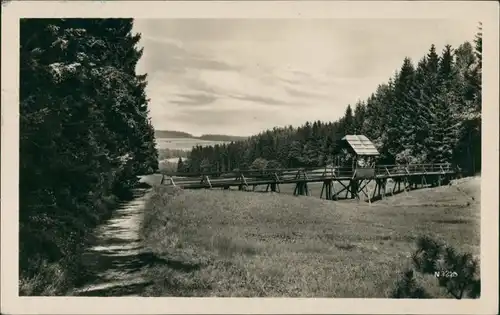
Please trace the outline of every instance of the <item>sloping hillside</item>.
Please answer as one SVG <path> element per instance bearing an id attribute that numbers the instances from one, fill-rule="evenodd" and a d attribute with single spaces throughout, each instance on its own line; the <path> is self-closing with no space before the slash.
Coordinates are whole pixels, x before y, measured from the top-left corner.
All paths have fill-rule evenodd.
<path id="1" fill-rule="evenodd" d="M 163 130 L 155 130 L 155 138 L 193 138 L 193 135 L 189 133 L 177 131 Z"/>
<path id="2" fill-rule="evenodd" d="M 154 284 L 142 294 L 150 296 L 218 296 L 387 297 L 399 272 L 410 263 L 410 257 L 416 238 L 423 235 L 430 235 L 463 251 L 479 254 L 479 198 L 472 199 L 470 194 L 477 193 L 478 179 L 461 180 L 457 185 L 414 191 L 389 198 L 371 205 L 354 201 L 341 202 L 327 201 L 312 197 L 295 197 L 283 194 L 261 194 L 235 191 L 205 190 L 193 191 L 169 190 L 165 187 L 157 187 L 147 207 L 141 232 L 144 245 L 156 255 L 183 266 L 192 266 L 186 269 L 164 265 L 153 267 L 149 272 Z M 434 296 L 448 297 L 436 286 L 432 287 L 436 279 L 419 279 L 428 283 Z"/>

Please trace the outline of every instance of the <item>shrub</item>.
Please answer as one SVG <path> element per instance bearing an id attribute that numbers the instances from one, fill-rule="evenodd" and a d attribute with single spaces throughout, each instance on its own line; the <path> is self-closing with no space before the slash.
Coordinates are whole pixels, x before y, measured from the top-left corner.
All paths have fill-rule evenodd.
<path id="1" fill-rule="evenodd" d="M 452 247 L 441 244 L 429 237 L 425 236 L 417 239 L 417 249 L 412 256 L 412 261 L 413 269 L 409 269 L 404 271 L 401 279 L 397 281 L 396 285 L 390 297 L 397 298 L 427 298 L 431 297 L 422 286 L 418 285 L 414 276 L 414 272 L 418 272 L 424 275 L 430 275 L 436 277 L 438 285 L 443 288 L 452 296 L 457 299 L 461 299 L 465 297 L 474 298 L 479 298 L 481 289 L 479 273 L 479 262 L 468 253 L 460 254 Z"/>
<path id="2" fill-rule="evenodd" d="M 262 170 L 266 169 L 268 162 L 266 159 L 262 158 L 258 158 L 254 160 L 250 167 L 252 169 L 258 170 Z"/>

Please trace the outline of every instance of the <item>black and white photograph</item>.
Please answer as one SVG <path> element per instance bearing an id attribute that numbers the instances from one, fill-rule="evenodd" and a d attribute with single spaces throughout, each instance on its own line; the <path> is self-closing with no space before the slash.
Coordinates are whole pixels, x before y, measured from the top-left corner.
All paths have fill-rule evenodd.
<path id="1" fill-rule="evenodd" d="M 2 72 L 2 221 L 10 220 L 9 237 L 2 222 L 2 253 L 13 257 L 18 267 L 8 266 L 2 257 L 2 274 L 15 274 L 16 297 L 65 297 L 85 305 L 90 297 L 129 297 L 146 304 L 141 298 L 183 298 L 184 303 L 197 303 L 195 298 L 318 298 L 327 301 L 349 299 L 342 312 L 366 300 L 490 303 L 477 311 L 496 313 L 498 286 L 498 152 L 498 110 L 498 86 L 484 81 L 486 69 L 498 85 L 498 52 L 494 14 L 486 15 L 488 6 L 469 16 L 433 10 L 431 16 L 390 13 L 369 12 L 355 17 L 329 14 L 263 13 L 225 15 L 195 14 L 197 4 L 191 4 L 193 17 L 185 15 L 189 2 L 181 3 L 181 16 L 152 14 L 154 2 L 145 2 L 142 15 L 137 12 L 141 2 L 101 1 L 98 6 L 84 1 L 80 4 L 59 2 L 59 12 L 17 17 L 17 42 L 4 43 L 16 56 L 1 63 L 16 71 L 12 78 Z M 3 3 L 2 16 L 29 8 L 12 2 Z M 316 2 L 317 10 L 333 10 L 333 3 Z M 292 307 L 285 302 L 280 313 L 297 313 Z M 4 89 L 5 77 L 17 90 Z M 31 302 L 25 313 L 35 311 L 37 302 Z M 217 9 L 235 4 L 230 1 L 218 3 Z M 254 313 L 242 305 L 237 313 Z M 262 13 L 267 3 L 254 2 Z M 361 2 L 351 6 L 363 12 Z M 121 304 L 100 299 L 101 304 Z M 7 241 L 13 253 L 4 251 Z M 334 313 L 334 308 L 315 311 Z M 7 207 L 6 198 L 17 206 Z"/>

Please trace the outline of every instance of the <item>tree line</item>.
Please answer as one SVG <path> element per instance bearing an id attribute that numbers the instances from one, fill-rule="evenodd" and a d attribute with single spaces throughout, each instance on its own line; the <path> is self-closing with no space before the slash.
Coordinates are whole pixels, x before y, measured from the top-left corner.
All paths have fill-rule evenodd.
<path id="1" fill-rule="evenodd" d="M 178 149 L 160 148 L 162 149 L 158 149 L 158 157 L 160 161 L 165 159 L 178 158 L 188 158 L 189 156 L 190 151 L 186 150 Z"/>
<path id="2" fill-rule="evenodd" d="M 20 19 L 20 137 L 19 234 L 20 294 L 64 294 L 64 290 L 77 283 L 83 271 L 79 257 L 90 230 L 109 214 L 119 198 L 129 197 L 138 175 L 154 172 L 158 167 L 158 153 L 155 146 L 154 130 L 148 117 L 148 101 L 145 94 L 146 75 L 137 75 L 135 68 L 144 51 L 136 47 L 141 35 L 132 33 L 133 19 Z"/>
<path id="3" fill-rule="evenodd" d="M 432 44 L 429 50 L 415 65 L 410 58 L 405 58 L 400 69 L 385 84 L 380 84 L 376 90 L 368 99 L 356 102 L 355 106 L 348 105 L 343 116 L 335 122 L 313 121 L 296 128 L 290 126 L 264 131 L 244 141 L 238 141 L 227 144 L 203 147 L 199 146 L 193 148 L 189 159 L 184 161 L 178 171 L 185 172 L 218 172 L 255 167 L 275 168 L 280 167 L 311 167 L 322 166 L 332 163 L 337 141 L 347 134 L 364 134 L 375 144 L 381 154 L 378 163 L 383 164 L 408 163 L 430 163 L 449 162 L 459 166 L 466 172 L 475 173 L 481 169 L 481 92 L 482 40 L 481 25 L 474 40 L 465 42 L 455 49 L 448 44 L 440 54 Z"/>

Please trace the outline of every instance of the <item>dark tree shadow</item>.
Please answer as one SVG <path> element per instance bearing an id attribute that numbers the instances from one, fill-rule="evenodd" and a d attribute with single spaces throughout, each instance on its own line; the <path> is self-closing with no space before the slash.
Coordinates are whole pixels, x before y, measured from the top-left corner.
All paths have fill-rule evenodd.
<path id="1" fill-rule="evenodd" d="M 144 289 L 153 284 L 153 281 L 148 282 L 136 283 L 125 285 L 119 285 L 106 288 L 102 289 L 92 290 L 80 293 L 76 296 L 90 296 L 107 297 L 111 297 L 131 295 L 138 295 L 137 293 L 146 290 Z"/>
<path id="2" fill-rule="evenodd" d="M 97 251 L 89 254 L 87 265 L 93 269 L 86 276 L 82 284 L 91 284 L 97 286 L 112 282 L 112 275 L 118 274 L 132 276 L 145 270 L 157 266 L 167 266 L 172 269 L 187 273 L 195 271 L 201 268 L 201 264 L 193 264 L 187 263 L 177 260 L 162 258 L 153 253 L 149 252 L 135 253 L 123 255 L 118 251 Z M 141 282 L 132 284 L 120 285 L 107 288 L 78 293 L 77 295 L 94 296 L 115 296 L 135 294 L 139 295 L 144 287 L 152 284 L 148 282 Z M 102 276 L 107 274 L 111 276 Z M 136 291 L 130 291 L 134 289 L 135 287 Z"/>

